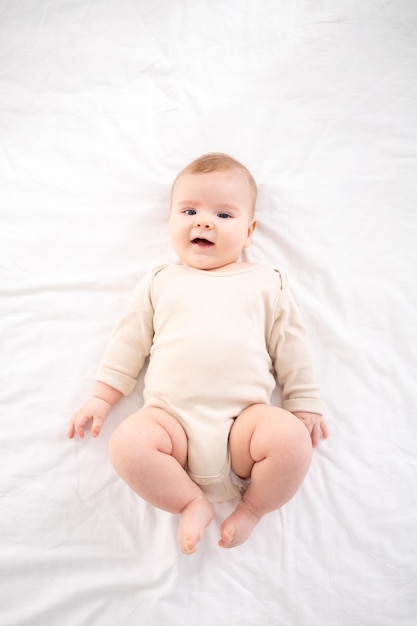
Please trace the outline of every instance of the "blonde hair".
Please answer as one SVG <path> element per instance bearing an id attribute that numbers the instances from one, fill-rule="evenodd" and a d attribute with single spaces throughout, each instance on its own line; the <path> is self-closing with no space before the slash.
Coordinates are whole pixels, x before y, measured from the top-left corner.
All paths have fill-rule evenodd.
<path id="1" fill-rule="evenodd" d="M 194 160 L 178 173 L 172 185 L 171 192 L 171 196 L 176 183 L 181 176 L 185 174 L 198 174 L 222 171 L 233 170 L 237 169 L 245 175 L 249 185 L 252 197 L 252 209 L 254 212 L 257 195 L 257 186 L 253 177 L 247 168 L 241 163 L 227 154 L 216 152 L 205 154 Z"/>

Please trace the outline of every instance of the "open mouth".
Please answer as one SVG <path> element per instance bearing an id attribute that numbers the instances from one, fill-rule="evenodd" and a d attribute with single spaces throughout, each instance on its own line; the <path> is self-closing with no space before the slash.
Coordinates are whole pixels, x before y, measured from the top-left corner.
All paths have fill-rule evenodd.
<path id="1" fill-rule="evenodd" d="M 214 245 L 214 243 L 206 239 L 202 238 L 196 238 L 192 240 L 192 244 L 194 244 L 203 247 L 210 247 Z"/>

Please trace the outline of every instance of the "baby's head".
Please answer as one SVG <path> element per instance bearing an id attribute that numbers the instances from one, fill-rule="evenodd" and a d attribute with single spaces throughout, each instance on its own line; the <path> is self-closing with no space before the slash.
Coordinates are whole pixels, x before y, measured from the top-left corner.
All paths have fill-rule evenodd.
<path id="1" fill-rule="evenodd" d="M 230 268 L 237 262 L 244 248 L 248 247 L 256 225 L 254 213 L 257 191 L 256 183 L 247 168 L 230 156 L 220 153 L 209 153 L 195 160 L 183 169 L 176 178 L 172 186 L 169 222 L 171 244 L 184 264 L 198 269 L 211 270 Z"/>
<path id="2" fill-rule="evenodd" d="M 230 172 L 234 171 L 240 174 L 242 179 L 242 185 L 246 183 L 251 198 L 252 212 L 251 218 L 253 217 L 255 210 L 257 195 L 257 186 L 253 177 L 247 168 L 241 163 L 232 157 L 224 153 L 215 152 L 205 154 L 189 163 L 186 167 L 179 172 L 174 181 L 171 190 L 171 207 L 175 187 L 180 178 L 187 174 L 203 174 L 215 172 Z"/>

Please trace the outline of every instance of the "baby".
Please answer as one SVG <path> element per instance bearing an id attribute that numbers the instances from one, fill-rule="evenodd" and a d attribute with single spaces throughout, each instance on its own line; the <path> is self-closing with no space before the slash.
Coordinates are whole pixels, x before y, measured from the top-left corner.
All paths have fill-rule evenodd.
<path id="1" fill-rule="evenodd" d="M 228 155 L 213 152 L 196 160 L 179 173 L 172 187 L 169 221 L 170 242 L 181 262 L 158 267 L 139 281 L 98 368 L 93 396 L 73 415 L 67 435 L 83 437 L 87 425 L 96 438 L 114 403 L 132 391 L 148 355 L 143 407 L 125 420 L 113 433 L 108 451 L 115 470 L 138 495 L 158 508 L 180 515 L 176 540 L 184 554 L 194 553 L 213 517 L 213 502 L 238 497 L 237 507 L 221 524 L 219 545 L 227 549 L 244 543 L 263 515 L 281 507 L 295 495 L 306 475 L 311 461 L 312 449 L 327 432 L 303 326 L 285 275 L 266 266 L 240 261 L 242 251 L 249 246 L 256 224 L 254 213 L 257 189 L 249 170 Z M 282 390 L 283 408 L 271 406 L 270 398 L 277 381 Z"/>

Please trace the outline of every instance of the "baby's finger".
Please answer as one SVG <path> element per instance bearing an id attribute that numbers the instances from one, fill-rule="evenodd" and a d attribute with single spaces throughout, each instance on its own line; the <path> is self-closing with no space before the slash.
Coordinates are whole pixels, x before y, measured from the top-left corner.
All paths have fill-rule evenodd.
<path id="1" fill-rule="evenodd" d="M 67 432 L 67 436 L 70 440 L 71 439 L 73 438 L 75 434 L 74 426 L 74 422 L 73 419 L 68 427 Z"/>
<path id="2" fill-rule="evenodd" d="M 92 437 L 96 437 L 100 434 L 103 423 L 104 420 L 100 417 L 96 415 L 94 415 L 91 430 L 91 435 Z"/>
<path id="3" fill-rule="evenodd" d="M 77 425 L 77 421 L 79 416 L 79 412 L 77 412 L 73 414 L 73 415 L 67 430 L 67 435 L 70 439 L 74 438 L 75 434 L 79 434 Z"/>
<path id="4" fill-rule="evenodd" d="M 312 441 L 312 445 L 314 448 L 318 446 L 319 441 L 320 437 L 320 426 L 317 422 L 313 427 L 311 434 Z"/>
<path id="5" fill-rule="evenodd" d="M 88 420 L 87 419 L 81 412 L 77 412 L 74 416 L 73 418 L 72 425 L 74 433 L 75 434 L 76 434 L 81 438 L 85 437 L 84 436 L 84 428 L 85 424 Z"/>
<path id="6" fill-rule="evenodd" d="M 324 439 L 328 438 L 329 434 L 328 428 L 326 422 L 323 420 L 321 420 L 321 430 L 322 436 Z"/>

